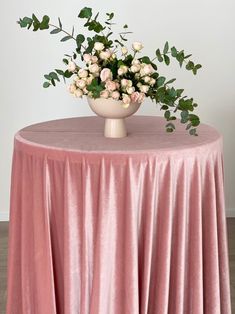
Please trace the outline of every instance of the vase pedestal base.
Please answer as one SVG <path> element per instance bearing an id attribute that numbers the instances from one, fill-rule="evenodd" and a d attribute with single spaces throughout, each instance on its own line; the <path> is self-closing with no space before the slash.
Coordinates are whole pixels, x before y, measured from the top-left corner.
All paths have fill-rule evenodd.
<path id="1" fill-rule="evenodd" d="M 105 120 L 104 135 L 105 137 L 110 138 L 122 138 L 127 136 L 126 125 L 125 127 L 125 122 L 124 118 L 116 119 L 110 118 L 106 118 Z"/>

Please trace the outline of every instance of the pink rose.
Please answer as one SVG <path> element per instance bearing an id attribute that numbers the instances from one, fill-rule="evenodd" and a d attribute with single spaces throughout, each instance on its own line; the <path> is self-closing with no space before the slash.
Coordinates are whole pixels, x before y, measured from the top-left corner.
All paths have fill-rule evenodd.
<path id="1" fill-rule="evenodd" d="M 122 79 L 121 81 L 121 85 L 122 87 L 126 87 L 128 84 L 128 80 L 126 79 Z"/>
<path id="2" fill-rule="evenodd" d="M 133 103 L 138 102 L 140 94 L 139 92 L 134 92 L 131 96 L 132 103 L 133 102 L 135 102 Z"/>
<path id="3" fill-rule="evenodd" d="M 97 56 L 91 56 L 91 62 L 93 63 L 97 63 L 98 61 L 98 60 Z"/>
<path id="4" fill-rule="evenodd" d="M 114 91 L 116 88 L 116 83 L 113 81 L 107 81 L 105 85 L 106 89 L 109 91 Z"/>
<path id="5" fill-rule="evenodd" d="M 83 58 L 86 63 L 89 63 L 91 60 L 92 56 L 89 54 L 85 54 L 84 53 Z"/>
<path id="6" fill-rule="evenodd" d="M 103 90 L 102 92 L 101 90 L 100 97 L 103 98 L 107 99 L 109 96 L 109 92 L 107 90 Z"/>
<path id="7" fill-rule="evenodd" d="M 116 89 L 119 89 L 120 87 L 120 85 L 117 81 L 116 83 Z"/>
<path id="8" fill-rule="evenodd" d="M 122 94 L 122 101 L 126 106 L 128 104 L 129 105 L 131 101 L 131 98 L 126 94 Z"/>
<path id="9" fill-rule="evenodd" d="M 85 81 L 81 79 L 82 80 L 78 80 L 77 79 L 76 84 L 80 89 L 82 89 L 86 86 L 86 82 Z"/>
<path id="10" fill-rule="evenodd" d="M 106 82 L 107 80 L 111 80 L 112 78 L 112 73 L 110 69 L 106 68 L 105 68 L 101 71 L 100 75 L 101 81 Z"/>
<path id="11" fill-rule="evenodd" d="M 141 76 L 149 75 L 153 73 L 154 71 L 154 70 L 151 64 L 143 64 L 143 66 L 140 72 L 141 74 Z"/>
<path id="12" fill-rule="evenodd" d="M 114 93 L 113 91 L 111 95 L 114 100 L 118 100 L 120 96 L 120 93 L 118 91 L 114 91 Z"/>
<path id="13" fill-rule="evenodd" d="M 139 94 L 138 103 L 142 103 L 145 97 L 145 94 L 143 93 L 141 93 Z"/>

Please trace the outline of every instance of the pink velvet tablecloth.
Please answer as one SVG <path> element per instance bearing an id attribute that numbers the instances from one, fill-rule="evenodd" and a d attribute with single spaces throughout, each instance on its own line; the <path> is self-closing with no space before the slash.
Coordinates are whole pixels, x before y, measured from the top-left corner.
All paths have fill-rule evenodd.
<path id="1" fill-rule="evenodd" d="M 199 137 L 190 136 L 179 124 L 174 134 L 165 133 L 163 118 L 135 116 L 127 119 L 128 137 L 121 139 L 108 139 L 103 137 L 103 119 L 96 117 L 89 117 L 58 120 L 29 126 L 16 134 L 15 139 L 12 175 L 8 271 L 8 291 L 7 314 L 211 314 L 231 314 L 228 257 L 224 201 L 222 139 L 216 130 L 206 125 L 199 126 Z"/>

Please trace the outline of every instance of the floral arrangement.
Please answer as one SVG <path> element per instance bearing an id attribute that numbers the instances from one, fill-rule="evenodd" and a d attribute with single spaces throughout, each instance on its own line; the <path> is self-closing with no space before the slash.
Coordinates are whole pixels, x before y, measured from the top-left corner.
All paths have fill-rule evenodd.
<path id="1" fill-rule="evenodd" d="M 118 38 L 113 39 L 114 13 L 106 13 L 106 18 L 103 24 L 98 20 L 99 12 L 94 16 L 91 8 L 85 7 L 79 13 L 78 18 L 85 20 L 84 27 L 93 34 L 87 38 L 82 34 L 75 35 L 74 26 L 71 32 L 64 31 L 60 18 L 58 20 L 58 26 L 50 23 L 50 19 L 46 14 L 40 21 L 33 13 L 31 17 L 20 18 L 18 22 L 21 27 L 29 29 L 32 27 L 34 31 L 52 29 L 50 33 L 55 34 L 62 33 L 66 35 L 62 37 L 61 42 L 72 40 L 75 42 L 75 49 L 72 54 L 64 56 L 63 61 L 67 67 L 65 70 L 57 69 L 44 76 L 46 80 L 43 85 L 46 89 L 50 86 L 54 86 L 60 81 L 60 76 L 65 80 L 70 78 L 74 79 L 68 88 L 69 92 L 76 97 L 82 97 L 85 95 L 92 98 L 112 98 L 115 100 L 121 100 L 121 104 L 125 107 L 131 106 L 133 102 L 142 103 L 146 96 L 153 101 L 160 105 L 160 109 L 164 111 L 164 116 L 167 121 L 166 128 L 166 132 L 173 132 L 175 128 L 176 112 L 180 112 L 181 123 L 185 124 L 191 135 L 197 135 L 197 131 L 196 127 L 200 124 L 200 120 L 198 116 L 192 113 L 197 105 L 193 99 L 183 95 L 184 90 L 173 88 L 172 83 L 176 80 L 175 78 L 168 80 L 158 72 L 158 68 L 156 62 L 163 62 L 168 66 L 173 58 L 179 63 L 181 68 L 184 64 L 186 69 L 196 75 L 201 66 L 190 60 L 191 54 L 186 55 L 184 50 L 179 50 L 174 47 L 170 47 L 167 41 L 162 50 L 157 49 L 153 58 L 140 54 L 144 48 L 142 42 L 133 42 L 129 50 L 126 44 L 127 40 L 126 36 L 130 33 L 126 24 L 123 27 L 123 31 L 118 34 Z M 82 66 L 78 61 L 78 57 L 83 64 Z"/>

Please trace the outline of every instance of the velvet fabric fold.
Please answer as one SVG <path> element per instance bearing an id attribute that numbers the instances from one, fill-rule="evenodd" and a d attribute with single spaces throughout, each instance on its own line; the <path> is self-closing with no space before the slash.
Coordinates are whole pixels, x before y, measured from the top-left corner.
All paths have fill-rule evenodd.
<path id="1" fill-rule="evenodd" d="M 222 140 L 216 131 L 206 126 L 202 127 L 202 139 L 194 145 L 186 144 L 181 149 L 171 148 L 171 143 L 163 149 L 154 148 L 140 149 L 145 145 L 140 140 L 135 149 L 125 146 L 126 150 L 92 149 L 81 148 L 71 149 L 72 143 L 66 143 L 66 131 L 63 147 L 48 145 L 48 136 L 55 136 L 49 133 L 47 124 L 47 131 L 30 129 L 16 135 L 13 159 L 12 175 L 9 244 L 7 314 L 191 314 L 231 314 L 226 226 L 224 202 Z M 146 124 L 155 121 L 159 129 L 163 122 L 161 118 L 133 117 L 130 123 L 133 130 L 144 120 Z M 146 141 L 154 135 L 159 136 L 153 128 L 140 138 Z M 169 135 L 162 135 L 163 146 L 169 139 Z M 97 118 L 89 118 L 97 128 Z M 69 118 L 62 123 L 68 127 L 71 122 Z M 180 131 L 175 135 L 175 140 L 180 142 Z M 43 147 L 43 135 L 47 143 Z M 50 129 L 51 133 L 55 126 Z"/>

